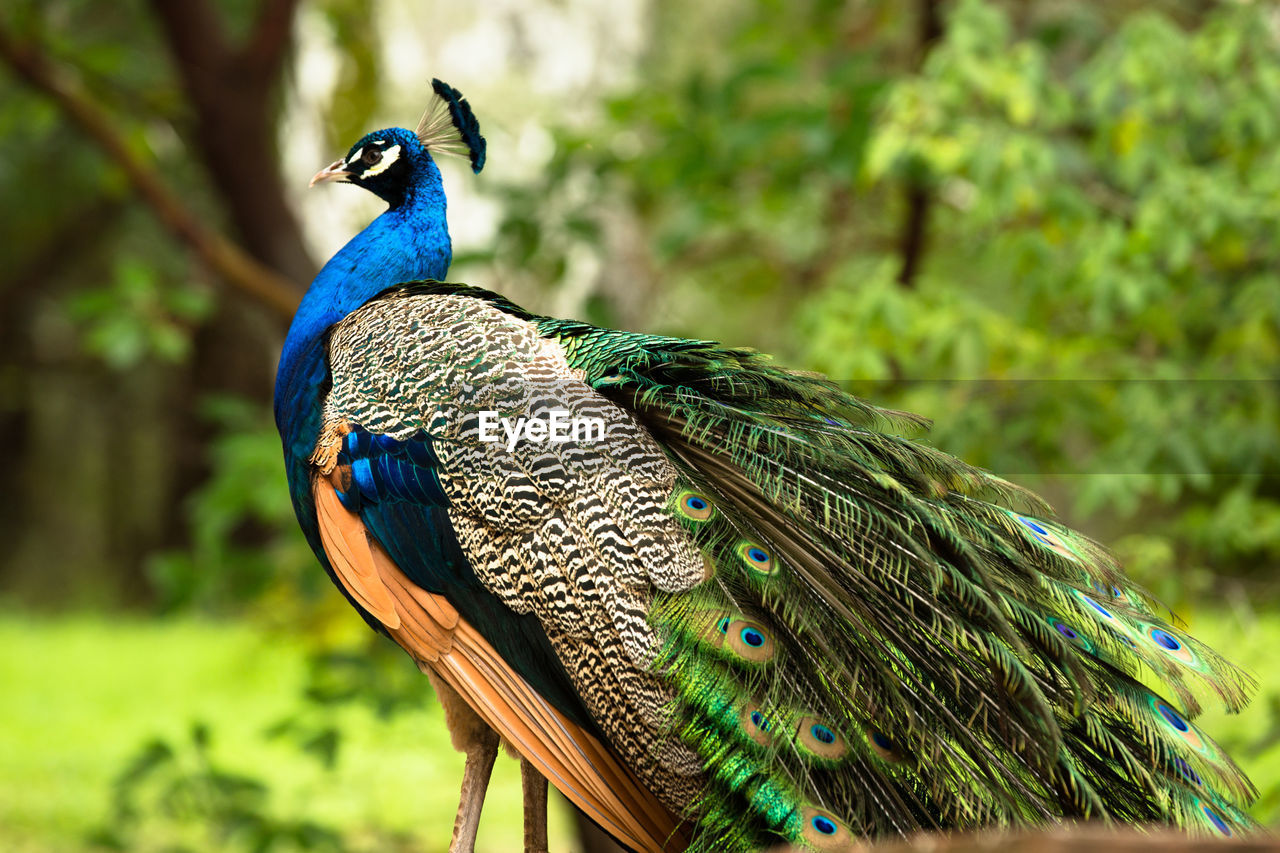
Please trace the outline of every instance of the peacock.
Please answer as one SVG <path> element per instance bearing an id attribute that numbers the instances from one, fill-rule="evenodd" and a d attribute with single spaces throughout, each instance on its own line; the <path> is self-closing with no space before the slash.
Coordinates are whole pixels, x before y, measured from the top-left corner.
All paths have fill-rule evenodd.
<path id="1" fill-rule="evenodd" d="M 1247 702 L 1252 679 L 1167 621 L 1103 547 L 1057 522 L 1038 496 L 909 437 L 925 420 L 865 403 L 819 375 L 783 368 L 758 352 L 707 341 L 619 331 L 530 313 L 491 291 L 445 281 L 452 256 L 438 156 L 462 156 L 480 173 L 487 147 L 470 106 L 457 90 L 435 79 L 431 106 L 416 129 L 392 128 L 367 134 L 311 182 L 350 182 L 379 196 L 389 207 L 324 265 L 304 297 L 282 350 L 274 402 L 291 497 L 305 536 L 328 575 L 369 625 L 398 643 L 431 679 L 465 768 L 451 850 L 471 851 L 489 774 L 501 742 L 521 757 L 527 848 L 544 851 L 547 780 L 616 840 L 637 851 L 756 851 L 782 843 L 819 851 L 852 849 L 865 838 L 1084 819 L 1120 824 L 1169 824 L 1220 837 L 1249 833 L 1253 785 L 1194 720 L 1205 687 L 1235 712 Z"/>

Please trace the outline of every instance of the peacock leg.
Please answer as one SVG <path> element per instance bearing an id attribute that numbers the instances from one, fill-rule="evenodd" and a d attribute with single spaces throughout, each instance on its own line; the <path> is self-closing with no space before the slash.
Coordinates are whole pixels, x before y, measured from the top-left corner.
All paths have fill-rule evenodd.
<path id="1" fill-rule="evenodd" d="M 466 756 L 459 802 L 449 849 L 450 853 L 473 853 L 481 812 L 499 745 L 499 736 L 466 702 L 454 689 L 424 665 L 423 670 L 427 675 L 443 707 L 453 746 Z"/>
<path id="2" fill-rule="evenodd" d="M 547 826 L 547 809 L 548 787 L 547 779 L 526 759 L 521 758 L 521 769 L 524 810 L 524 843 L 526 853 L 548 853 Z"/>
<path id="3" fill-rule="evenodd" d="M 449 853 L 473 853 L 482 808 L 494 763 L 498 750 L 499 739 L 496 733 L 485 725 L 484 732 L 478 732 L 476 737 L 465 750 L 466 759 L 458 809 Z"/>

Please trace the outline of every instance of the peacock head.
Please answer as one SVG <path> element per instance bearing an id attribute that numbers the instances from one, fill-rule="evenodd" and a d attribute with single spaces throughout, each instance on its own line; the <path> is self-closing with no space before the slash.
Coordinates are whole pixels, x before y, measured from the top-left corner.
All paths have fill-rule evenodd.
<path id="1" fill-rule="evenodd" d="M 438 174 L 431 155 L 441 154 L 467 157 L 474 172 L 480 172 L 485 162 L 486 142 L 468 103 L 459 91 L 438 79 L 432 79 L 434 95 L 416 131 L 400 128 L 391 128 L 367 134 L 352 147 L 344 158 L 335 161 L 312 178 L 311 185 L 334 181 L 350 183 L 363 187 L 393 205 L 402 200 L 416 182 Z"/>

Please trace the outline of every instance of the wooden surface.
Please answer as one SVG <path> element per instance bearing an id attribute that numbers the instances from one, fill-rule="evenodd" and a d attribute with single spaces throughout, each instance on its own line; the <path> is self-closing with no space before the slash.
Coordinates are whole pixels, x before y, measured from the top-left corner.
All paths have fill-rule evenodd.
<path id="1" fill-rule="evenodd" d="M 1164 829 L 1148 832 L 1131 829 L 1118 830 L 1097 826 L 1082 825 L 1045 830 L 998 831 L 959 835 L 923 834 L 904 841 L 869 844 L 858 849 L 864 853 L 1176 853 L 1211 853 L 1215 851 L 1280 851 L 1280 840 L 1273 836 L 1261 834 L 1242 839 L 1217 839 L 1188 836 L 1180 832 Z M 774 848 L 770 853 L 789 853 L 800 848 Z"/>

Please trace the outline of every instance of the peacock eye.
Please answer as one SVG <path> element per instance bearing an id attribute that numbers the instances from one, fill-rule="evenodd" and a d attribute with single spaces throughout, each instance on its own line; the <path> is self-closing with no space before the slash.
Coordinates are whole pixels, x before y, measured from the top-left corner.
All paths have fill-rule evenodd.
<path id="1" fill-rule="evenodd" d="M 383 154 L 380 150 L 373 148 L 368 148 L 362 153 L 361 158 L 362 162 L 368 166 L 374 165 L 378 163 L 382 160 Z"/>

